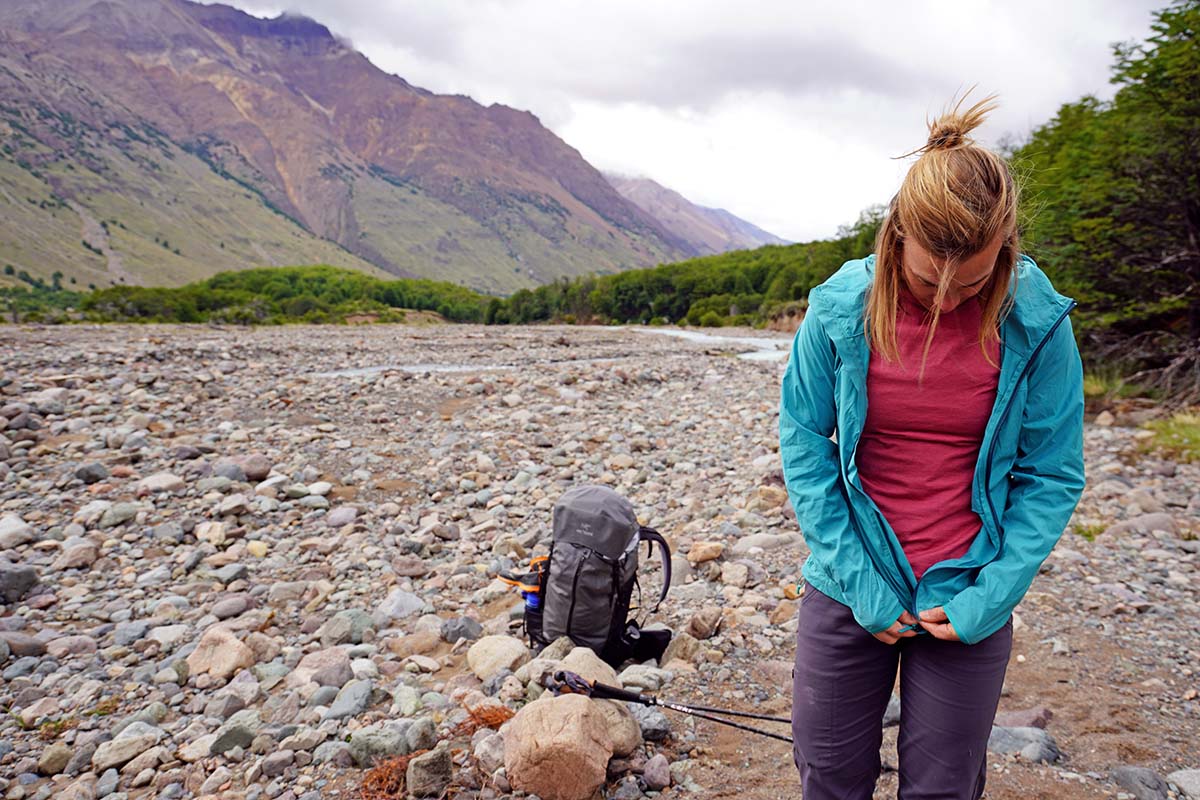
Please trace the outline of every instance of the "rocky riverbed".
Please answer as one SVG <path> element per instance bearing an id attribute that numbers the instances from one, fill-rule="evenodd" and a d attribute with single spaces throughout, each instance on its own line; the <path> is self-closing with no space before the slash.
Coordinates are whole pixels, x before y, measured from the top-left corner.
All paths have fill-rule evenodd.
<path id="1" fill-rule="evenodd" d="M 425 751 L 406 767 L 410 792 L 425 796 L 497 798 L 526 789 L 548 798 L 602 787 L 608 797 L 675 796 L 773 798 L 799 791 L 788 745 L 672 713 L 580 698 L 541 699 L 538 679 L 557 665 L 668 698 L 788 716 L 800 563 L 806 551 L 782 488 L 776 439 L 779 362 L 738 357 L 750 344 L 698 342 L 605 328 L 299 327 L 247 330 L 189 326 L 11 328 L 0 335 L 0 709 L 0 792 L 7 798 L 358 798 L 365 768 L 379 758 Z M 1088 489 L 1069 530 L 1018 611 L 1016 644 L 991 746 L 990 798 L 1200 797 L 1200 468 L 1144 452 L 1140 416 L 1116 413 L 1088 423 Z M 680 633 L 660 665 L 632 665 L 619 674 L 562 641 L 534 660 L 521 641 L 518 596 L 494 577 L 546 548 L 552 503 L 564 489 L 581 482 L 603 482 L 631 497 L 644 522 L 667 535 L 675 552 L 675 586 L 656 619 Z M 529 743 L 553 727 L 573 730 L 570 777 L 541 775 Z M 895 796 L 894 726 L 888 727 L 879 797 Z M 642 582 L 652 592 L 662 572 L 650 565 Z"/>

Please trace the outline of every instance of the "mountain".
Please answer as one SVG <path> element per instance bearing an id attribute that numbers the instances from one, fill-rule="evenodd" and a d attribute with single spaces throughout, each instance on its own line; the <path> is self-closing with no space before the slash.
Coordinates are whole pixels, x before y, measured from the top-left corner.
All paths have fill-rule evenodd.
<path id="1" fill-rule="evenodd" d="M 723 209 L 708 208 L 694 204 L 678 193 L 647 178 L 629 177 L 605 172 L 607 179 L 621 195 L 654 217 L 669 231 L 686 242 L 701 254 L 714 254 L 740 249 L 751 249 L 770 244 L 789 244 L 785 240 L 763 230 Z"/>
<path id="2" fill-rule="evenodd" d="M 288 263 L 329 263 L 381 273 L 449 280 L 497 293 L 585 272 L 611 272 L 696 254 L 695 248 L 615 190 L 596 169 L 528 112 L 430 92 L 380 70 L 318 22 L 300 16 L 259 19 L 233 8 L 178 0 L 0 0 L 0 262 L 36 276 L 58 271 L 80 283 L 178 284 L 225 269 Z"/>

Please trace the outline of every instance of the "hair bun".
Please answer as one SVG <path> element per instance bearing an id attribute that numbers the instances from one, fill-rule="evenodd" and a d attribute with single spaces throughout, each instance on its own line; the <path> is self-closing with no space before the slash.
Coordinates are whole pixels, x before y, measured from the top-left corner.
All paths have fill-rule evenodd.
<path id="1" fill-rule="evenodd" d="M 995 94 L 986 97 L 964 110 L 963 105 L 966 100 L 965 94 L 935 119 L 927 122 L 930 133 L 927 142 L 924 146 L 905 154 L 900 158 L 937 151 L 953 151 L 972 146 L 976 143 L 968 134 L 983 123 L 989 113 L 997 107 Z"/>
<path id="2" fill-rule="evenodd" d="M 939 119 L 939 124 L 934 125 L 926 146 L 925 150 L 952 150 L 962 146 L 970 141 L 966 135 L 966 131 L 954 125 L 947 125 Z"/>

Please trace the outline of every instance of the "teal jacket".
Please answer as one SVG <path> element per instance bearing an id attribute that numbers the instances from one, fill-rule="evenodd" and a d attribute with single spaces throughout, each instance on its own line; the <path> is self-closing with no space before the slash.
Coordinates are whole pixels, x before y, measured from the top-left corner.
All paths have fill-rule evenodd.
<path id="1" fill-rule="evenodd" d="M 1001 365 L 996 400 L 984 434 L 973 477 L 972 506 L 983 525 L 964 556 L 931 565 L 918 583 L 893 530 L 861 485 L 854 454 L 865 423 L 869 353 L 862 315 L 874 268 L 874 255 L 848 263 L 809 295 L 809 309 L 795 337 L 782 385 L 780 413 L 780 452 L 787 489 L 810 552 L 802 573 L 813 587 L 851 608 L 858 623 L 870 633 L 886 630 L 906 610 L 914 614 L 941 604 L 961 641 L 975 644 L 1003 626 L 1064 530 L 1084 488 L 1082 366 L 1068 315 L 1076 303 L 1056 292 L 1031 258 L 1020 256 L 1016 271 L 1014 306 L 1001 327 Z"/>

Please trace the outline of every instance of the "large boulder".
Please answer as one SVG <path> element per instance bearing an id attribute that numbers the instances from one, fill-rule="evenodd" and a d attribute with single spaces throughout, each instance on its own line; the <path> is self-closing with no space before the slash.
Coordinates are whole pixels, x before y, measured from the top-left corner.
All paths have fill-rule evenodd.
<path id="1" fill-rule="evenodd" d="M 354 677 L 348 652 L 341 647 L 331 647 L 305 655 L 287 678 L 288 684 L 294 688 L 312 682 L 322 686 L 330 686 L 339 688 Z"/>
<path id="2" fill-rule="evenodd" d="M 33 541 L 35 537 L 32 526 L 15 514 L 8 513 L 0 517 L 0 550 L 14 549 L 19 546 Z"/>
<path id="3" fill-rule="evenodd" d="M 240 670 L 252 667 L 257 661 L 252 649 L 241 641 L 230 631 L 220 626 L 214 626 L 206 630 L 195 649 L 186 659 L 190 675 L 208 674 L 215 678 L 223 680 L 232 676 Z"/>
<path id="4" fill-rule="evenodd" d="M 0 557 L 0 601 L 11 604 L 22 600 L 39 582 L 39 578 L 34 567 L 24 564 L 14 564 Z"/>
<path id="5" fill-rule="evenodd" d="M 613 756 L 621 758 L 627 757 L 642 746 L 644 742 L 639 722 L 625 705 L 616 701 L 605 699 L 594 699 L 593 702 L 606 718 L 609 734 L 613 744 Z"/>
<path id="6" fill-rule="evenodd" d="M 468 664 L 473 673 L 481 680 L 486 680 L 504 669 L 515 670 L 529 659 L 529 651 L 523 642 L 510 636 L 498 635 L 490 635 L 482 638 L 475 642 L 468 651 L 467 658 Z"/>
<path id="7" fill-rule="evenodd" d="M 612 667 L 597 656 L 594 651 L 586 647 L 575 647 L 562 661 L 562 668 L 568 671 L 573 672 L 591 681 L 599 682 L 610 686 L 621 687 L 616 672 Z"/>
<path id="8" fill-rule="evenodd" d="M 569 694 L 536 701 L 524 707 L 505 727 L 505 765 L 508 779 L 513 787 L 539 796 L 544 800 L 588 800 L 605 782 L 607 764 L 613 754 L 613 744 L 608 727 L 608 718 L 589 697 Z"/>

